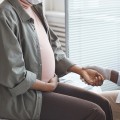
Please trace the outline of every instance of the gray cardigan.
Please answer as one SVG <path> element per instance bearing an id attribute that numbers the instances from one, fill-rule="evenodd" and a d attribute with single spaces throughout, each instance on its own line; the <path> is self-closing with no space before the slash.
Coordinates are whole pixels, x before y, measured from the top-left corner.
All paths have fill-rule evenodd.
<path id="1" fill-rule="evenodd" d="M 33 90 L 30 89 L 32 85 L 36 80 L 37 79 L 41 80 L 41 72 L 42 64 L 41 60 L 39 44 L 37 35 L 35 30 L 34 23 L 33 19 L 26 13 L 19 3 L 18 0 L 5 0 L 0 6 L 0 118 L 6 118 L 14 120 L 38 120 L 40 119 L 40 115 L 42 103 L 42 92 Z M 64 52 L 62 51 L 61 46 L 59 40 L 52 30 L 50 29 L 48 25 L 45 17 L 42 10 L 42 3 L 40 4 L 32 7 L 33 9 L 41 20 L 45 28 L 47 34 L 49 38 L 49 40 L 54 52 L 56 64 L 56 74 L 59 76 L 65 75 L 67 73 L 67 69 L 71 66 L 73 65 L 73 63 L 69 61 L 66 57 Z M 50 62 L 49 60 L 48 58 L 48 62 Z"/>

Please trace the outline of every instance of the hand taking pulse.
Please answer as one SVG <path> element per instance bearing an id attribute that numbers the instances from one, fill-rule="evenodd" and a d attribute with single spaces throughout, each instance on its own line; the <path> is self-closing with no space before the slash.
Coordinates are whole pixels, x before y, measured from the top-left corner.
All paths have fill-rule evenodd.
<path id="1" fill-rule="evenodd" d="M 99 86 L 103 84 L 104 77 L 98 72 L 96 70 L 90 69 L 82 68 L 76 65 L 75 65 L 68 69 L 69 72 L 73 72 L 79 74 L 80 75 L 83 80 L 84 78 L 85 83 L 86 83 L 93 86 Z"/>
<path id="2" fill-rule="evenodd" d="M 115 83 L 117 83 L 119 81 L 120 77 L 119 72 L 115 70 L 107 68 L 105 68 L 97 66 L 87 66 L 86 69 L 92 69 L 98 72 L 103 75 L 103 77 L 107 80 L 109 80 Z"/>
<path id="3" fill-rule="evenodd" d="M 82 71 L 82 73 L 81 78 L 84 79 L 83 81 L 88 84 L 94 86 L 101 86 L 103 84 L 104 78 L 101 74 L 96 71 L 97 70 L 87 69 L 83 68 Z"/>

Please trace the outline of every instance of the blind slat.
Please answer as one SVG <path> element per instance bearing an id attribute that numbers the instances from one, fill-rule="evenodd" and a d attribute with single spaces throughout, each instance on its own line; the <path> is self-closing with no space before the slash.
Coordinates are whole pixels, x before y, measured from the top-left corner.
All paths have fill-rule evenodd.
<path id="1" fill-rule="evenodd" d="M 120 26 L 120 1 L 118 0 L 68 0 L 67 3 L 67 13 L 66 21 L 68 32 L 65 33 L 67 33 L 68 45 L 68 54 L 70 58 L 71 59 L 76 63 L 77 63 L 83 66 L 88 65 L 95 65 L 112 68 L 118 70 L 120 70 L 120 54 Z"/>

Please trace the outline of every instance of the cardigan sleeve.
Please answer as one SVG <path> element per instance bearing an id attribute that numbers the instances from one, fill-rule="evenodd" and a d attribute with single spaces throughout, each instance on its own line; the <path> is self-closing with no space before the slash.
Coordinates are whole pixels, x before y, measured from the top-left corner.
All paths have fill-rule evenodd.
<path id="1" fill-rule="evenodd" d="M 23 54 L 22 50 L 16 35 L 15 36 L 15 32 L 13 30 L 13 25 L 16 23 L 12 23 L 12 20 L 10 25 L 8 21 L 4 16 L 5 15 L 1 15 L 0 18 L 0 85 L 7 87 L 11 94 L 11 95 L 16 96 L 25 93 L 32 85 L 36 80 L 36 74 L 33 73 L 33 72 L 26 70 L 24 61 Z"/>
<path id="2" fill-rule="evenodd" d="M 68 68 L 74 65 L 75 65 L 70 59 L 66 57 L 66 55 L 62 49 L 61 44 L 58 38 L 55 34 L 51 29 L 49 29 L 50 33 L 50 39 L 52 47 L 54 52 L 56 64 L 56 74 L 60 77 L 67 74 L 68 73 L 67 69 L 68 71 Z"/>

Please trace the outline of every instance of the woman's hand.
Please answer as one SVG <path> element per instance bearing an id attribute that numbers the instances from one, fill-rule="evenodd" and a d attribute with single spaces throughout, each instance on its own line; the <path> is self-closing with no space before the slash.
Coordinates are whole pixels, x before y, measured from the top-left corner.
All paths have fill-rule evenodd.
<path id="1" fill-rule="evenodd" d="M 50 91 L 54 91 L 56 88 L 58 84 L 58 78 L 56 74 L 52 79 L 50 79 L 48 83 L 51 87 L 50 86 Z"/>
<path id="2" fill-rule="evenodd" d="M 54 91 L 58 84 L 58 78 L 56 74 L 54 77 L 50 79 L 48 83 L 45 82 L 40 80 L 36 80 L 36 81 L 31 87 L 31 89 L 42 91 L 46 92 L 50 92 Z"/>
<path id="3" fill-rule="evenodd" d="M 102 75 L 96 71 L 91 69 L 87 69 L 83 68 L 82 71 L 81 76 L 87 84 L 94 86 L 101 86 L 103 83 L 104 79 Z"/>

